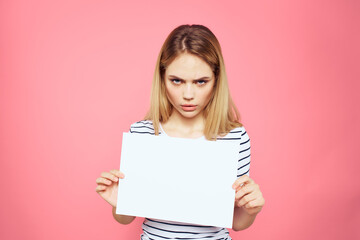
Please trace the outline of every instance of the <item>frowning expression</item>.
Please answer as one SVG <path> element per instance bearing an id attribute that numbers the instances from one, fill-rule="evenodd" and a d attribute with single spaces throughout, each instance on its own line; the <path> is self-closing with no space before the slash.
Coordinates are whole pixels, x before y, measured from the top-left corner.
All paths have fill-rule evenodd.
<path id="1" fill-rule="evenodd" d="M 166 68 L 165 75 L 165 84 L 167 96 L 175 111 L 185 118 L 193 118 L 199 115 L 207 105 L 211 98 L 215 81 L 213 72 L 208 64 L 200 58 L 192 54 L 184 53 L 173 60 L 170 65 Z"/>

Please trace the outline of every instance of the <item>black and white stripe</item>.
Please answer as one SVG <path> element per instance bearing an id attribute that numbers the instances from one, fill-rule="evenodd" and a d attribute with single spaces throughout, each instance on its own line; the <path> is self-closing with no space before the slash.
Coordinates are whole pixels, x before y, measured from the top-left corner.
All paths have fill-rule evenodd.
<path id="1" fill-rule="evenodd" d="M 143 232 L 141 235 L 141 240 L 153 240 L 176 239 L 190 240 L 194 239 L 219 240 L 231 240 L 228 230 L 225 228 L 209 226 L 205 226 L 169 221 L 155 219 L 145 218 L 142 226 Z M 217 140 L 224 141 L 235 141 L 239 142 L 239 153 L 238 160 L 237 177 L 247 174 L 249 177 L 250 163 L 250 139 L 244 127 L 239 127 L 232 130 L 225 136 L 216 138 Z M 147 134 L 154 135 L 155 133 L 152 121 L 148 120 L 144 120 L 132 124 L 130 128 L 129 132 L 137 134 Z M 162 134 L 160 129 L 160 135 Z"/>

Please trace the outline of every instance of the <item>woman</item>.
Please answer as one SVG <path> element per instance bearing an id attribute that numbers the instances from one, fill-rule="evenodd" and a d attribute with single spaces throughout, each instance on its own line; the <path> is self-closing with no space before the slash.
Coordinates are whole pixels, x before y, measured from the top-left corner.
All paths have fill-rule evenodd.
<path id="1" fill-rule="evenodd" d="M 168 137 L 193 138 L 210 141 L 239 141 L 238 178 L 232 186 L 236 191 L 234 207 L 233 230 L 237 231 L 245 229 L 251 225 L 262 208 L 265 202 L 258 185 L 249 177 L 250 163 L 250 140 L 244 127 L 239 121 L 239 113 L 233 102 L 229 92 L 226 73 L 220 45 L 214 34 L 207 27 L 200 25 L 181 25 L 172 31 L 164 42 L 157 60 L 152 88 L 150 109 L 143 120 L 131 125 L 130 132 L 134 134 L 150 134 Z M 219 227 L 205 226 L 146 218 L 142 224 L 143 232 L 140 239 L 171 239 L 176 238 L 199 239 L 231 239 L 227 229 Z M 112 170 L 108 172 L 103 172 L 97 180 L 96 192 L 113 206 L 113 217 L 122 224 L 128 224 L 135 220 L 134 216 L 116 215 L 117 189 L 119 179 L 123 179 L 126 175 L 118 170 Z"/>

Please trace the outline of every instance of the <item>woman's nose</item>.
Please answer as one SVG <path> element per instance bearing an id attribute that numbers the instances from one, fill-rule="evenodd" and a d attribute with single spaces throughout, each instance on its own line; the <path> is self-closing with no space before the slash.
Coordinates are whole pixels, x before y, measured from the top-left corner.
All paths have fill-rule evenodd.
<path id="1" fill-rule="evenodd" d="M 192 100 L 194 97 L 194 86 L 193 88 L 192 84 L 186 84 L 184 87 L 183 94 L 183 98 L 188 100 Z"/>

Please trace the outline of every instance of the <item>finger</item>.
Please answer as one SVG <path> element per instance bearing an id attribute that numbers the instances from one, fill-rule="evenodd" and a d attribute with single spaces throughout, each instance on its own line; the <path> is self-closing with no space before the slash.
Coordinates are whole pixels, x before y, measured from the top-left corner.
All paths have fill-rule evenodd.
<path id="1" fill-rule="evenodd" d="M 241 207 L 242 206 L 246 205 L 247 203 L 256 199 L 257 198 L 257 194 L 255 192 L 251 192 L 251 193 L 245 195 L 240 199 L 237 201 L 237 206 Z"/>
<path id="2" fill-rule="evenodd" d="M 96 183 L 99 184 L 100 184 L 110 185 L 114 182 L 105 178 L 98 178 L 97 180 L 96 178 Z"/>
<path id="3" fill-rule="evenodd" d="M 244 207 L 250 209 L 248 208 L 253 208 L 262 207 L 262 205 L 260 199 L 256 198 L 256 199 L 250 201 L 245 204 Z"/>
<path id="4" fill-rule="evenodd" d="M 232 187 L 233 189 L 237 189 L 240 186 L 246 183 L 250 183 L 254 182 L 250 177 L 246 175 L 243 175 L 237 179 L 233 184 Z"/>
<path id="5" fill-rule="evenodd" d="M 106 186 L 102 185 L 98 185 L 95 190 L 97 191 L 95 192 L 100 192 L 106 190 Z"/>
<path id="6" fill-rule="evenodd" d="M 248 194 L 255 191 L 256 187 L 256 185 L 254 184 L 249 184 L 245 185 L 239 189 L 237 191 L 235 195 L 235 199 L 238 200 L 240 199 L 247 194 Z"/>
<path id="7" fill-rule="evenodd" d="M 245 188 L 249 188 L 254 190 L 252 191 L 260 191 L 259 185 L 257 184 L 253 181 L 251 182 L 247 182 L 242 184 L 244 185 L 238 187 L 236 190 L 236 194 L 240 189 Z"/>
<path id="8" fill-rule="evenodd" d="M 108 172 L 102 172 L 101 175 L 101 177 L 105 178 L 109 180 L 116 181 L 118 180 L 118 177 L 113 174 L 114 173 Z"/>
<path id="9" fill-rule="evenodd" d="M 123 173 L 120 171 L 116 169 L 111 170 L 109 171 L 114 174 L 116 176 L 122 179 L 125 177 L 124 173 Z"/>

